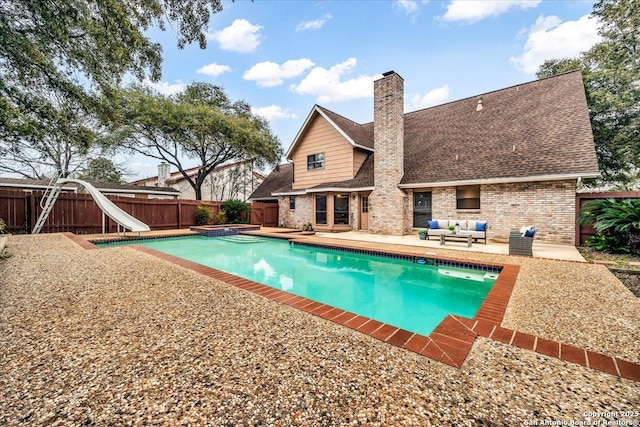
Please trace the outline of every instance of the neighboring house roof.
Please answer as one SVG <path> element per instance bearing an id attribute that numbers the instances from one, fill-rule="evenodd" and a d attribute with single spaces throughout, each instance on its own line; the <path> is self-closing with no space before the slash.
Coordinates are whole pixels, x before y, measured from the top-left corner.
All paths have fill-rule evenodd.
<path id="1" fill-rule="evenodd" d="M 273 194 L 291 192 L 291 185 L 293 181 L 293 172 L 294 168 L 292 163 L 286 163 L 278 166 L 272 171 L 250 196 L 249 199 L 255 200 L 266 199 L 273 199 Z"/>
<path id="2" fill-rule="evenodd" d="M 215 168 L 214 171 L 215 172 L 221 171 L 244 163 L 251 162 L 251 160 L 245 160 L 220 166 Z M 176 171 L 171 173 L 169 178 L 167 181 L 168 183 L 175 182 L 185 179 L 183 175 L 180 171 Z M 141 184 L 150 181 L 157 181 L 158 175 L 146 178 L 130 182 L 132 184 Z M 195 176 L 202 166 L 197 166 L 189 169 L 185 169 L 185 173 L 189 176 Z M 256 178 L 264 180 L 266 178 L 258 172 L 254 171 L 253 170 L 253 174 Z"/>
<path id="3" fill-rule="evenodd" d="M 598 177 L 599 172 L 581 72 L 575 71 L 544 79 L 538 80 L 413 112 L 404 114 L 404 175 L 398 186 L 405 187 L 460 185 L 476 183 L 510 182 Z M 373 122 L 359 125 L 316 104 L 302 127 L 288 152 L 287 157 L 299 142 L 312 115 L 320 114 L 356 147 L 373 147 Z M 369 154 L 353 180 L 323 183 L 306 190 L 310 192 L 332 189 L 355 189 L 373 187 L 373 154 Z M 482 110 L 477 110 L 478 100 L 482 101 Z"/>
<path id="4" fill-rule="evenodd" d="M 125 193 L 177 195 L 180 192 L 172 188 L 147 187 L 125 184 L 120 184 L 104 183 L 93 181 L 86 181 L 100 191 L 107 191 L 111 193 Z M 14 178 L 0 178 L 0 187 L 10 188 L 25 189 L 44 190 L 51 185 L 50 180 L 41 180 Z M 76 191 L 79 185 L 72 183 L 65 183 L 62 188 L 66 191 Z"/>

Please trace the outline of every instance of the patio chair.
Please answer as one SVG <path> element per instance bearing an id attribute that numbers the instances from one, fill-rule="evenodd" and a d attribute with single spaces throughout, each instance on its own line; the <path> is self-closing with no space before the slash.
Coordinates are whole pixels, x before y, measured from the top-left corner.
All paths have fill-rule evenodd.
<path id="1" fill-rule="evenodd" d="M 533 243 L 536 230 L 535 228 L 529 228 L 525 233 L 518 231 L 511 231 L 509 238 L 509 255 L 533 256 L 532 249 L 532 243 Z"/>

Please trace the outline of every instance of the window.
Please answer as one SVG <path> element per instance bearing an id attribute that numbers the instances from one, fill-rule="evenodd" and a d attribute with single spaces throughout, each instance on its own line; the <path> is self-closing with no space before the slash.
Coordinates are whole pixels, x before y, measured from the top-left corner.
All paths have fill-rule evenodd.
<path id="1" fill-rule="evenodd" d="M 318 154 L 310 155 L 307 158 L 307 164 L 308 170 L 310 170 L 324 168 L 324 156 L 323 152 Z"/>
<path id="2" fill-rule="evenodd" d="M 456 188 L 456 209 L 480 209 L 480 185 L 475 185 L 473 186 L 461 186 Z"/>
<path id="3" fill-rule="evenodd" d="M 432 205 L 431 192 L 414 192 L 413 215 L 413 227 L 418 228 L 428 228 L 428 223 L 432 218 Z"/>
<path id="4" fill-rule="evenodd" d="M 362 212 L 363 213 L 368 213 L 369 207 L 368 196 L 362 196 L 361 200 Z"/>
<path id="5" fill-rule="evenodd" d="M 315 195 L 315 224 L 327 224 L 327 202 L 326 195 Z"/>
<path id="6" fill-rule="evenodd" d="M 296 202 L 296 196 L 290 196 L 289 199 L 289 209 L 291 210 L 295 210 Z"/>
<path id="7" fill-rule="evenodd" d="M 349 224 L 349 199 L 348 195 L 335 194 L 334 199 L 334 219 L 333 223 L 342 225 L 343 224 Z"/>

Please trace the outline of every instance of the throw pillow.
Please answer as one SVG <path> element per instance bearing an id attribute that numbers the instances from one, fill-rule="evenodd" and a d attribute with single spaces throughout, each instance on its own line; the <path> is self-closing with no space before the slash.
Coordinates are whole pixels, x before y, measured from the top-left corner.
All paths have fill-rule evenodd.
<path id="1" fill-rule="evenodd" d="M 529 228 L 525 233 L 525 237 L 534 237 L 536 230 L 535 228 Z"/>
<path id="2" fill-rule="evenodd" d="M 430 230 L 431 229 L 438 229 L 438 221 L 436 220 L 432 220 L 434 221 L 428 221 Z"/>
<path id="3" fill-rule="evenodd" d="M 475 231 L 480 231 L 482 232 L 486 231 L 486 222 L 477 222 L 476 225 Z"/>

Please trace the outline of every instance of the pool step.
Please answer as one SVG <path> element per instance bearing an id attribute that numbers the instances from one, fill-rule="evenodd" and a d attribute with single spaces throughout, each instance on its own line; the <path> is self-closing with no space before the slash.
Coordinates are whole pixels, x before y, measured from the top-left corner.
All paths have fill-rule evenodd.
<path id="1" fill-rule="evenodd" d="M 221 236 L 217 237 L 217 239 L 238 243 L 260 243 L 264 242 L 264 239 L 255 236 L 236 234 L 237 235 Z"/>

